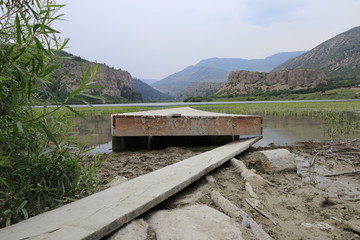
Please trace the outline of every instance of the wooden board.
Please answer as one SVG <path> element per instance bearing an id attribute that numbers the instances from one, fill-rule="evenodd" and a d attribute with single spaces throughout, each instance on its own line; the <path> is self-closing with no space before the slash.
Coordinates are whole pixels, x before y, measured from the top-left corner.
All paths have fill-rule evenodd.
<path id="1" fill-rule="evenodd" d="M 262 135 L 262 117 L 254 115 L 244 115 L 230 114 L 214 113 L 197 110 L 187 107 L 182 108 L 177 108 L 121 114 L 112 114 L 112 136 L 119 136 L 123 137 L 128 136 L 209 136 L 224 136 L 247 135 Z"/>
<path id="2" fill-rule="evenodd" d="M 75 240 L 80 239 L 99 239 L 140 215 L 174 194 L 217 167 L 245 150 L 262 138 L 258 137 L 246 140 L 238 141 L 219 147 L 215 149 L 195 156 L 155 171 L 82 199 L 8 227 L 0 229 L 0 239 L 12 240 L 29 239 L 71 239 Z"/>

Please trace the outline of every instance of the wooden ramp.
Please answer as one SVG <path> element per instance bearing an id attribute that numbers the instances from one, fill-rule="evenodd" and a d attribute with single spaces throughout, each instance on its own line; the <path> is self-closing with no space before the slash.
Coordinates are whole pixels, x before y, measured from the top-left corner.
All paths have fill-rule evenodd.
<path id="1" fill-rule="evenodd" d="M 82 199 L 8 227 L 0 229 L 0 239 L 8 240 L 33 239 L 70 239 L 74 240 L 81 239 L 99 239 L 140 215 L 174 194 L 217 167 L 242 152 L 262 138 L 258 137 L 246 140 L 233 142 L 215 149 L 195 156 L 155 171 Z"/>

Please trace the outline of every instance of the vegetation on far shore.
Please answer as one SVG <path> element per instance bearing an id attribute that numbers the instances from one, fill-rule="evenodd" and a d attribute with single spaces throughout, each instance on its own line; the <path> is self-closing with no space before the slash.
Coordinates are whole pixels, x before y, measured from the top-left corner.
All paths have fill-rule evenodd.
<path id="1" fill-rule="evenodd" d="M 319 113 L 330 112 L 336 112 L 340 113 L 347 112 L 352 112 L 360 114 L 360 102 L 354 101 L 330 101 L 328 102 L 289 102 L 285 103 L 281 102 L 263 103 L 255 103 L 251 102 L 243 104 L 223 104 L 214 102 L 210 105 L 203 104 L 195 105 L 188 104 L 187 106 L 202 110 L 208 111 L 239 114 L 249 114 L 272 115 L 280 115 L 287 116 L 291 115 L 296 116 L 309 116 L 316 117 Z M 141 111 L 154 110 L 165 108 L 174 108 L 174 106 L 164 107 L 154 107 L 132 106 L 98 106 L 94 107 L 77 107 L 76 110 L 85 116 L 105 115 L 109 114 Z M 76 117 L 76 114 L 69 112 L 67 113 Z M 178 107 L 185 107 L 183 106 L 175 106 Z"/>
<path id="2" fill-rule="evenodd" d="M 259 92 L 256 94 L 251 94 L 235 96 L 218 97 L 214 96 L 202 97 L 199 96 L 186 98 L 183 102 L 205 102 L 212 101 L 216 102 L 231 101 L 256 101 L 279 100 L 325 100 L 348 99 L 360 99 L 360 87 L 355 88 L 339 88 L 330 90 L 322 91 L 298 93 L 286 90 L 279 91 L 275 91 L 271 93 L 267 92 Z"/>

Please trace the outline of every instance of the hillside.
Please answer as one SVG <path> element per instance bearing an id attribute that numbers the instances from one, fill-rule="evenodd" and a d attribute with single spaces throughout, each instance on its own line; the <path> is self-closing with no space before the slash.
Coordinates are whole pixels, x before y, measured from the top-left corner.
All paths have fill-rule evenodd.
<path id="1" fill-rule="evenodd" d="M 313 88 L 320 84 L 323 84 L 327 82 L 325 73 L 321 71 L 309 69 L 295 69 L 291 70 L 286 70 L 275 72 L 268 73 L 260 72 L 238 71 L 234 71 L 230 73 L 228 80 L 225 86 L 218 91 L 213 95 L 218 96 L 223 96 L 247 94 L 249 95 L 256 94 L 256 91 L 264 91 L 287 90 L 289 89 L 296 90 L 308 88 Z"/>
<path id="2" fill-rule="evenodd" d="M 149 85 L 151 85 L 158 81 L 159 80 L 153 79 L 145 79 L 141 78 L 140 80 L 145 83 Z"/>
<path id="3" fill-rule="evenodd" d="M 274 69 L 273 71 L 277 71 L 286 69 L 303 68 L 308 68 L 322 70 L 331 78 L 349 78 L 360 77 L 360 27 L 355 27 L 328 40 L 322 43 L 310 51 L 302 55 L 287 61 Z"/>
<path id="4" fill-rule="evenodd" d="M 141 80 L 140 79 L 132 78 L 132 84 L 133 90 L 141 94 L 142 96 L 143 101 L 169 101 L 173 100 L 173 97 L 156 90 Z"/>
<path id="5" fill-rule="evenodd" d="M 153 84 L 152 87 L 162 92 L 173 96 L 177 96 L 185 89 L 187 85 L 193 82 L 222 82 L 226 81 L 228 75 L 228 71 L 220 69 L 206 67 L 200 66 L 190 66 L 179 72 L 173 74 Z"/>
<path id="6" fill-rule="evenodd" d="M 199 62 L 196 66 L 202 66 L 215 68 L 222 69 L 228 71 L 242 70 L 258 72 L 269 72 L 277 66 L 292 58 L 296 57 L 306 52 L 307 51 L 300 51 L 296 52 L 284 52 L 275 54 L 264 59 L 253 59 L 247 60 L 249 59 L 231 58 L 212 58 L 203 60 Z"/>
<path id="7" fill-rule="evenodd" d="M 173 96 L 178 97 L 181 95 L 188 95 L 188 93 L 183 93 L 189 83 L 213 82 L 226 82 L 229 72 L 237 70 L 260 71 L 269 72 L 276 66 L 286 61 L 291 58 L 298 56 L 305 52 L 301 51 L 299 52 L 289 52 L 279 53 L 263 59 L 254 59 L 250 60 L 237 58 L 212 58 L 203 60 L 194 66 L 187 67 L 183 70 L 173 74 L 151 85 L 156 89 Z"/>
<path id="8" fill-rule="evenodd" d="M 176 99 L 183 100 L 187 98 L 196 96 L 197 97 L 207 97 L 215 93 L 216 92 L 225 85 L 225 82 L 215 82 L 217 83 L 209 82 L 194 82 L 196 83 L 191 83 L 187 85 L 187 86 Z"/>
<path id="9" fill-rule="evenodd" d="M 96 84 L 104 87 L 100 89 L 92 89 L 91 94 L 105 98 L 102 102 L 111 103 L 115 103 L 129 101 L 137 101 L 142 100 L 142 95 L 133 89 L 131 75 L 126 71 L 114 69 L 104 64 L 98 64 L 98 69 L 96 77 Z M 65 97 L 70 90 L 76 88 L 79 84 L 82 78 L 82 73 L 81 68 L 86 69 L 88 68 L 93 69 L 97 63 L 85 60 L 62 51 L 62 57 L 59 61 L 61 67 L 60 68 L 55 76 L 54 91 L 55 95 L 60 99 Z"/>

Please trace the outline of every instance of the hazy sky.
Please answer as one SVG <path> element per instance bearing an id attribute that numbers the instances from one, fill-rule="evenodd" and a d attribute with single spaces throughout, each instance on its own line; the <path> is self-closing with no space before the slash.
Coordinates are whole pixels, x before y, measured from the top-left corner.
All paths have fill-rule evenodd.
<path id="1" fill-rule="evenodd" d="M 258 58 L 264 58 L 278 52 L 291 51 L 309 50 L 326 40 L 354 27 L 360 25 L 360 0 L 101 0 L 59 0 L 56 2 L 66 4 L 62 11 L 66 20 L 56 24 L 56 28 L 62 32 L 62 37 L 70 38 L 68 52 L 99 63 L 105 63 L 112 67 L 129 71 L 135 77 L 149 79 L 161 79 L 203 59 L 214 57 L 241 58 L 249 59 Z"/>

